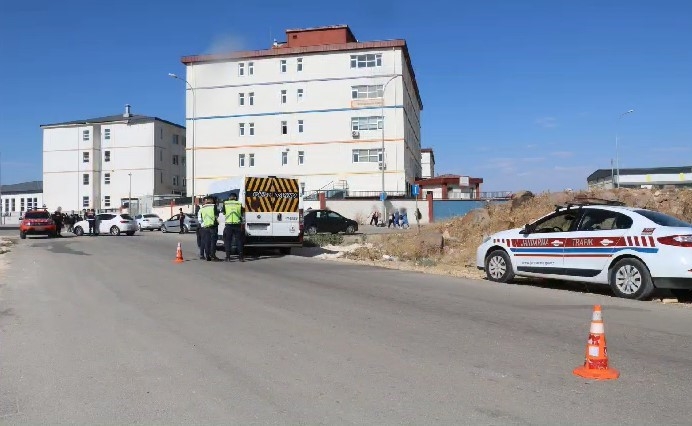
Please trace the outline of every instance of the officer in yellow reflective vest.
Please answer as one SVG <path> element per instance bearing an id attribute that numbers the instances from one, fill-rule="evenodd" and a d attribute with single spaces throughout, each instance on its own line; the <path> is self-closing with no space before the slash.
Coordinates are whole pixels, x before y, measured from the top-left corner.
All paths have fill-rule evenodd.
<path id="1" fill-rule="evenodd" d="M 224 207 L 225 225 L 223 234 L 224 240 L 225 254 L 226 252 L 225 260 L 230 261 L 231 250 L 232 242 L 235 241 L 236 249 L 240 262 L 244 262 L 244 251 L 243 253 L 244 237 L 242 227 L 244 210 L 241 203 L 237 199 L 237 194 L 231 193 L 228 200 L 224 202 Z"/>
<path id="2" fill-rule="evenodd" d="M 205 259 L 210 262 L 214 256 L 215 258 L 215 248 L 217 229 L 215 211 L 215 206 L 211 200 L 208 197 L 199 211 L 199 217 L 201 225 L 201 238 L 200 259 Z"/>

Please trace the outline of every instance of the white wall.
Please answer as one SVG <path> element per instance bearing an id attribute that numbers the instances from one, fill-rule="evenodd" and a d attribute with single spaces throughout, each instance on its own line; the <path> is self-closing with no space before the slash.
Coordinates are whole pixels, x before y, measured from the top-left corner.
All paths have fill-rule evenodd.
<path id="1" fill-rule="evenodd" d="M 194 130 L 196 150 L 196 193 L 206 194 L 210 181 L 245 174 L 284 174 L 301 176 L 307 191 L 320 189 L 333 182 L 345 180 L 352 191 L 379 191 L 381 187 L 381 174 L 378 163 L 352 163 L 352 149 L 381 149 L 382 130 L 360 131 L 360 138 L 352 138 L 351 117 L 382 116 L 382 108 L 378 105 L 368 108 L 352 108 L 351 86 L 385 84 L 393 75 L 402 73 L 403 61 L 400 50 L 376 50 L 383 55 L 382 67 L 350 69 L 350 55 L 369 52 L 344 52 L 303 55 L 303 72 L 296 69 L 296 56 L 257 59 L 206 64 L 194 64 L 187 67 L 187 78 L 195 88 L 196 105 Z M 386 107 L 406 105 L 408 113 L 402 108 L 384 108 L 385 164 L 385 184 L 387 191 L 406 191 L 406 183 L 420 175 L 419 112 L 408 106 L 408 96 L 401 78 L 397 78 L 387 86 L 384 102 Z M 193 94 L 188 89 L 187 116 L 192 118 Z M 282 167 L 280 154 L 288 149 L 288 164 Z M 245 77 L 238 77 L 238 62 L 245 63 Z M 288 135 L 281 134 L 281 121 L 288 121 Z M 187 140 L 193 138 L 193 126 L 188 119 Z M 287 59 L 287 73 L 280 73 L 281 59 Z M 281 90 L 287 90 L 287 104 L 280 104 Z M 305 152 L 305 164 L 298 165 L 298 151 Z M 239 154 L 246 154 L 245 168 L 239 166 Z M 188 154 L 187 175 L 192 176 L 192 160 Z M 239 136 L 239 123 L 245 123 L 246 136 Z M 249 154 L 255 154 L 255 167 L 249 168 Z M 254 75 L 247 75 L 249 62 L 254 62 Z M 245 94 L 245 106 L 239 106 L 239 93 Z M 297 89 L 304 89 L 302 102 L 297 100 Z M 298 133 L 298 120 L 303 120 L 304 132 Z M 249 136 L 249 124 L 254 123 L 255 135 Z M 254 92 L 254 105 L 249 105 L 249 92 Z M 415 117 L 409 125 L 408 115 Z"/>
<path id="2" fill-rule="evenodd" d="M 365 224 L 369 224 L 371 215 L 375 209 L 381 212 L 382 206 L 381 202 L 374 200 L 327 200 L 326 207 L 348 218 L 358 221 L 361 225 Z M 391 214 L 396 209 L 405 209 L 407 213 L 409 224 L 416 225 L 415 215 L 416 205 L 416 200 L 390 200 L 386 202 L 387 214 Z M 418 199 L 417 206 L 423 216 L 419 224 L 428 224 L 430 221 L 427 201 Z M 304 206 L 305 212 L 309 208 L 316 209 L 320 209 L 320 205 L 319 201 L 305 201 Z"/>
<path id="3" fill-rule="evenodd" d="M 86 208 L 105 209 L 118 209 L 122 200 L 128 198 L 131 189 L 132 197 L 157 194 L 170 194 L 174 190 L 183 191 L 185 168 L 182 164 L 184 129 L 157 121 L 144 123 L 128 124 L 121 122 L 104 123 L 90 126 L 67 126 L 43 128 L 43 182 L 46 205 L 61 206 L 68 211 Z M 180 176 L 179 185 L 173 187 L 172 175 Z M 179 134 L 179 142 L 177 146 L 172 143 L 172 134 Z M 172 155 L 179 155 L 179 165 L 172 165 Z M 83 130 L 90 130 L 89 141 L 83 140 Z M 84 152 L 89 152 L 89 162 L 83 162 Z M 89 197 L 88 206 L 83 205 L 84 196 Z M 110 130 L 110 139 L 105 138 L 106 130 Z M 84 174 L 88 175 L 88 184 L 84 184 Z"/>
<path id="4" fill-rule="evenodd" d="M 421 154 L 422 172 L 421 177 L 425 179 L 426 178 L 430 178 L 434 177 L 434 163 L 432 159 L 432 156 L 430 152 L 422 152 Z"/>

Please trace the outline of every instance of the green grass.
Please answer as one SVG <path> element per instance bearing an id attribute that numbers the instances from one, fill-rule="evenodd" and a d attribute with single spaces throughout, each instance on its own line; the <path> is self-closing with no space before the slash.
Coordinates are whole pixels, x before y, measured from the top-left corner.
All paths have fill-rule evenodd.
<path id="1" fill-rule="evenodd" d="M 344 236 L 340 234 L 315 234 L 317 235 L 307 236 L 304 239 L 304 246 L 309 247 L 321 247 L 329 245 L 339 245 L 343 244 L 344 240 Z"/>

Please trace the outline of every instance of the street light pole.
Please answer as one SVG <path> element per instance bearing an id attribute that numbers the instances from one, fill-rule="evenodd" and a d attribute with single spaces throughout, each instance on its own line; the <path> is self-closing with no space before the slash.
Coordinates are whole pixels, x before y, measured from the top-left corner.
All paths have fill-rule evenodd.
<path id="1" fill-rule="evenodd" d="M 194 213 L 195 207 L 195 166 L 196 162 L 195 147 L 195 132 L 196 110 L 196 96 L 195 91 L 192 85 L 186 80 L 181 78 L 173 73 L 168 73 L 169 77 L 177 79 L 182 81 L 186 83 L 190 90 L 192 94 L 193 101 L 192 112 L 192 145 L 191 154 L 192 170 L 191 177 L 192 213 Z"/>
<path id="2" fill-rule="evenodd" d="M 619 146 L 618 129 L 620 120 L 626 115 L 635 112 L 631 109 L 619 115 L 616 125 L 616 135 L 615 139 L 616 157 L 616 178 L 615 187 L 618 188 L 620 187 L 620 179 L 619 156 Z"/>
<path id="3" fill-rule="evenodd" d="M 131 195 L 132 181 L 132 173 L 130 173 L 128 174 L 129 178 L 129 186 L 128 205 L 128 214 L 132 215 L 133 214 L 132 209 L 132 205 L 131 201 L 132 197 Z"/>
<path id="4" fill-rule="evenodd" d="M 387 217 L 386 208 L 385 185 L 385 130 L 384 132 L 385 125 L 384 112 L 386 89 L 389 83 L 396 79 L 400 75 L 394 75 L 384 84 L 383 89 L 382 97 L 381 114 L 382 119 L 381 140 L 381 160 L 380 164 L 381 172 L 381 184 L 382 186 L 381 191 L 382 211 L 383 213 L 382 218 L 383 224 Z"/>

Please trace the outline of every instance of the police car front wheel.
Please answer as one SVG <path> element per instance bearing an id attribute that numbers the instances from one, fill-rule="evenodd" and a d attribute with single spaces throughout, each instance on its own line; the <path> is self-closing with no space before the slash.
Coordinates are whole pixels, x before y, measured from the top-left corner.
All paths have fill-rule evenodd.
<path id="1" fill-rule="evenodd" d="M 511 282 L 514 278 L 514 274 L 512 264 L 508 254 L 503 250 L 495 250 L 486 257 L 485 264 L 485 268 L 487 279 L 491 281 L 505 283 Z"/>
<path id="2" fill-rule="evenodd" d="M 617 262 L 610 271 L 609 280 L 610 286 L 616 296 L 629 299 L 642 300 L 649 299 L 655 289 L 649 272 L 646 266 L 640 260 L 633 258 L 626 258 Z"/>

